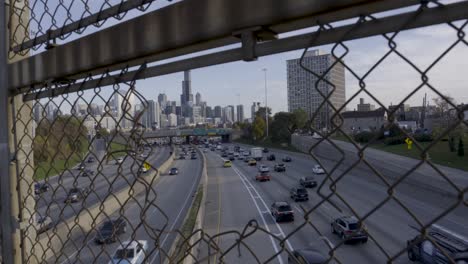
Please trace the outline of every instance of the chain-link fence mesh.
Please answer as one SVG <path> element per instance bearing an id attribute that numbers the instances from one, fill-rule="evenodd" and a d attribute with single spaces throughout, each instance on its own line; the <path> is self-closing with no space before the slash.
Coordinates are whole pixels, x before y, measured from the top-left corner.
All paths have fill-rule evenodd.
<path id="1" fill-rule="evenodd" d="M 429 155 L 436 145 L 455 130 L 466 136 L 466 106 L 457 104 L 441 92 L 439 87 L 431 83 L 431 70 L 449 58 L 454 49 L 468 49 L 466 21 L 448 22 L 444 25 L 453 39 L 439 54 L 430 54 L 431 62 L 424 66 L 418 65 L 400 49 L 398 43 L 401 31 L 376 36 L 388 46 L 377 58 L 358 73 L 348 59 L 352 50 L 352 41 L 337 41 L 330 48 L 333 59 L 326 69 L 319 72 L 305 62 L 308 49 L 304 50 L 298 65 L 316 82 L 310 89 L 315 91 L 323 98 L 312 114 L 311 128 L 317 137 L 293 137 L 325 171 L 325 177 L 319 182 L 316 193 L 320 199 L 311 206 L 300 206 L 301 213 L 290 232 L 277 234 L 257 220 L 238 224 L 243 227 L 215 234 L 196 230 L 189 235 L 174 228 L 167 215 L 172 209 L 159 203 L 165 194 L 158 189 L 158 168 L 167 160 L 171 161 L 174 150 L 161 140 L 149 140 L 144 136 L 153 124 L 148 123 L 148 113 L 154 110 L 153 102 L 145 98 L 137 89 L 139 76 L 135 75 L 131 81 L 120 82 L 117 78 L 113 85 L 100 86 L 99 82 L 110 74 L 86 77 L 75 84 L 97 82 L 95 89 L 66 91 L 75 81 L 65 84 L 49 83 L 41 88 L 27 91 L 28 96 L 55 89 L 61 89 L 61 96 L 12 101 L 14 124 L 11 131 L 15 138 L 15 151 L 18 162 L 16 171 L 20 212 L 22 253 L 24 263 L 56 262 L 61 263 L 102 263 L 110 261 L 118 245 L 122 247 L 120 258 L 128 258 L 142 250 L 147 261 L 154 262 L 190 260 L 196 262 L 211 262 L 214 256 L 222 263 L 228 254 L 250 254 L 252 262 L 276 262 L 280 255 L 299 261 L 288 241 L 297 236 L 326 237 L 330 232 L 330 225 L 316 224 L 324 206 L 331 206 L 341 213 L 355 216 L 359 225 L 367 226 L 368 240 L 373 243 L 378 259 L 370 257 L 371 262 L 399 262 L 407 252 L 414 259 L 425 241 L 430 241 L 442 264 L 466 259 L 468 242 L 462 239 L 448 238 L 447 232 L 434 229 L 434 224 L 450 215 L 467 216 L 467 182 L 446 174 L 432 161 Z M 27 55 L 30 49 L 36 50 L 54 39 L 66 40 L 90 26 L 101 27 L 111 16 L 120 21 L 130 9 L 147 10 L 153 1 L 103 1 L 98 5 L 84 1 L 58 2 L 51 6 L 51 0 L 25 2 L 16 0 L 11 3 L 12 17 L 17 16 L 18 25 L 10 29 L 10 56 Z M 379 165 L 379 158 L 369 154 L 370 146 L 381 139 L 381 134 L 370 130 L 364 143 L 356 138 L 357 132 L 346 127 L 345 109 L 351 109 L 353 100 L 365 94 L 385 113 L 387 120 L 379 132 L 390 131 L 398 134 L 398 140 L 410 139 L 418 153 L 413 157 L 418 160 L 408 165 L 398 173 L 384 171 Z M 446 116 L 438 116 L 441 121 L 438 132 L 430 143 L 423 143 L 419 136 L 397 125 L 399 110 L 421 90 L 431 94 L 452 111 Z M 406 89 L 400 100 L 391 107 L 386 106 L 369 80 L 390 58 L 397 59 L 418 76 L 419 83 Z M 421 180 L 430 185 L 433 178 L 447 200 L 442 210 L 421 215 L 398 194 L 402 190 L 418 184 L 413 175 L 427 172 L 433 176 Z M 382 241 L 381 235 L 375 235 L 380 226 L 369 219 L 384 212 L 388 206 L 398 207 L 411 220 L 418 236 L 399 238 L 390 246 Z M 344 183 L 351 173 L 363 168 L 367 171 L 366 181 L 377 183 L 380 187 L 376 192 L 374 201 L 369 201 L 370 209 L 355 208 Z M 344 68 L 359 88 L 343 102 L 338 103 L 332 99 L 338 85 L 329 75 L 338 67 Z M 343 255 L 348 252 L 343 239 L 337 244 L 327 243 L 326 262 L 350 263 Z M 263 257 L 257 256 L 256 245 L 248 241 L 251 237 L 262 233 L 277 246 L 277 250 Z M 354 19 L 349 34 L 359 30 L 363 23 L 380 19 L 380 15 L 366 15 Z M 407 24 L 428 9 L 444 5 L 436 1 L 422 1 Z M 178 243 L 183 252 L 172 252 L 166 241 L 169 235 L 179 234 L 181 238 Z M 339 24 L 320 24 L 310 35 L 334 30 Z M 223 237 L 235 237 L 232 244 L 216 244 Z M 121 243 L 128 240 L 135 241 L 143 239 L 148 242 L 135 245 Z M 17 34 L 18 28 L 31 33 L 24 36 Z M 126 75 L 131 69 L 124 68 L 117 75 Z M 310 38 L 310 47 L 315 47 L 315 38 Z M 25 12 L 29 14 L 30 20 L 22 20 Z M 79 11 L 74 13 L 75 5 L 80 5 Z M 109 242 L 118 242 L 110 246 L 103 246 Z M 146 163 L 152 168 L 145 172 Z M 134 245 L 138 251 L 130 252 Z M 388 219 L 398 216 L 385 215 Z"/>

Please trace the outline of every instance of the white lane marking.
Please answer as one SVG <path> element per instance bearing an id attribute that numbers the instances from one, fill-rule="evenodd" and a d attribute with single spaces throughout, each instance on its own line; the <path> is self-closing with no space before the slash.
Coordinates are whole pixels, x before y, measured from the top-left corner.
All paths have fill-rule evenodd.
<path id="1" fill-rule="evenodd" d="M 239 177 L 240 177 L 241 181 L 246 188 L 253 201 L 256 208 L 258 212 L 267 231 L 271 233 L 270 229 L 257 203 L 256 199 L 254 199 L 253 195 L 245 182 L 245 181 L 243 178 L 236 169 L 233 168 L 233 169 Z M 275 242 L 271 236 L 269 236 L 271 243 L 276 253 L 279 253 L 279 250 Z M 282 257 L 278 254 L 277 258 L 278 258 L 280 264 L 282 264 L 284 263 Z"/>
<path id="2" fill-rule="evenodd" d="M 233 168 L 240 177 L 243 177 L 246 182 L 250 185 L 252 186 L 252 188 L 259 197 L 260 202 L 261 201 L 265 208 L 269 208 L 269 207 L 256 189 L 252 184 L 251 182 L 247 180 L 247 177 L 234 167 Z M 277 224 L 275 220 L 275 224 L 276 226 L 281 233 L 282 233 L 283 237 L 287 237 L 286 236 L 283 230 L 278 223 Z M 294 250 L 292 246 L 289 241 L 290 240 L 286 240 L 286 243 L 290 250 L 291 251 L 293 251 Z M 274 220 L 276 219 L 273 219 L 273 216 L 270 217 Z"/>
<path id="3" fill-rule="evenodd" d="M 304 215 L 303 210 L 296 205 L 294 205 L 294 207 L 298 212 L 300 214 Z"/>
<path id="4" fill-rule="evenodd" d="M 174 227 L 178 221 L 179 217 L 180 217 L 183 210 L 186 206 L 187 203 L 192 196 L 193 191 L 196 185 L 197 181 L 195 180 L 192 185 L 191 190 L 188 194 L 185 200 L 183 205 L 178 213 L 174 222 L 170 228 L 169 230 L 173 230 Z M 167 233 L 160 246 L 161 249 L 164 245 L 170 233 Z M 153 263 L 156 258 L 159 254 L 160 251 L 157 251 L 155 255 L 151 260 L 149 263 Z"/>

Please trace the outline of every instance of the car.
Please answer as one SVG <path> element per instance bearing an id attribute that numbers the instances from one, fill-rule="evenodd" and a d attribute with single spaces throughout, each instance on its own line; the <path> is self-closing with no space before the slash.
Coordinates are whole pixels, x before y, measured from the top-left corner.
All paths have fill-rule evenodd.
<path id="1" fill-rule="evenodd" d="M 294 187 L 290 189 L 290 198 L 297 202 L 298 201 L 307 201 L 309 200 L 307 191 L 304 187 L 300 186 L 302 187 Z"/>
<path id="2" fill-rule="evenodd" d="M 268 153 L 269 151 L 269 149 L 267 148 L 263 148 L 262 152 L 263 150 L 263 153 Z"/>
<path id="3" fill-rule="evenodd" d="M 245 151 L 244 153 L 243 151 L 243 155 L 246 157 L 250 155 L 250 152 L 249 151 Z"/>
<path id="4" fill-rule="evenodd" d="M 46 216 L 38 216 L 36 219 L 36 230 L 38 234 L 42 233 L 52 228 L 52 221 L 50 217 Z"/>
<path id="5" fill-rule="evenodd" d="M 221 156 L 222 157 L 228 157 L 228 154 L 224 152 L 223 152 Z"/>
<path id="6" fill-rule="evenodd" d="M 313 170 L 313 173 L 316 174 L 324 174 L 325 172 L 323 168 L 319 165 L 315 165 L 312 170 Z"/>
<path id="7" fill-rule="evenodd" d="M 148 154 L 143 153 L 139 155 L 141 156 L 139 157 L 144 158 L 148 158 Z"/>
<path id="8" fill-rule="evenodd" d="M 271 161 L 275 161 L 276 160 L 276 156 L 273 154 L 271 154 L 267 156 L 267 160 Z"/>
<path id="9" fill-rule="evenodd" d="M 180 160 L 185 160 L 185 155 L 184 154 L 180 154 L 179 157 Z"/>
<path id="10" fill-rule="evenodd" d="M 148 171 L 147 167 L 143 165 L 143 166 L 140 167 L 139 170 L 140 173 L 144 173 L 148 172 Z"/>
<path id="11" fill-rule="evenodd" d="M 223 167 L 227 168 L 225 167 L 231 167 L 232 166 L 232 162 L 229 160 L 225 160 L 223 164 Z"/>
<path id="12" fill-rule="evenodd" d="M 248 160 L 248 165 L 251 166 L 256 166 L 257 162 L 255 159 L 251 158 Z"/>
<path id="13" fill-rule="evenodd" d="M 282 159 L 283 162 L 291 162 L 292 160 L 292 158 L 288 156 L 284 156 Z"/>
<path id="14" fill-rule="evenodd" d="M 81 173 L 82 178 L 83 177 L 89 177 L 94 175 L 94 171 L 90 170 L 91 169 L 87 169 L 85 170 Z"/>
<path id="15" fill-rule="evenodd" d="M 239 153 L 238 152 L 234 152 L 234 157 L 239 157 Z"/>
<path id="16" fill-rule="evenodd" d="M 127 229 L 127 223 L 124 218 L 119 217 L 121 218 L 113 219 L 104 222 L 99 228 L 95 237 L 95 242 L 99 244 L 104 244 L 113 243 L 117 241 L 119 235 L 126 233 Z"/>
<path id="17" fill-rule="evenodd" d="M 258 168 L 259 172 L 269 172 L 269 170 L 268 166 L 264 165 L 260 165 Z"/>
<path id="18" fill-rule="evenodd" d="M 205 153 L 209 152 L 207 151 L 209 150 L 205 148 L 203 151 Z"/>
<path id="19" fill-rule="evenodd" d="M 280 202 L 274 202 L 271 206 L 271 213 L 276 222 L 285 221 L 294 221 L 294 213 L 291 207 L 287 202 L 282 201 Z"/>
<path id="20" fill-rule="evenodd" d="M 50 188 L 48 184 L 44 183 L 35 183 L 34 188 L 34 193 L 37 195 L 44 192 L 47 192 L 49 189 Z"/>
<path id="21" fill-rule="evenodd" d="M 175 168 L 171 168 L 169 171 L 169 175 L 177 175 L 179 173 L 178 169 L 174 167 Z"/>
<path id="22" fill-rule="evenodd" d="M 95 158 L 91 156 L 92 157 L 88 157 L 87 162 L 89 163 L 93 163 L 95 160 Z"/>
<path id="23" fill-rule="evenodd" d="M 304 187 L 307 188 L 312 188 L 317 186 L 317 183 L 314 177 L 310 176 L 306 176 L 308 177 L 301 177 L 299 181 L 299 184 Z"/>
<path id="24" fill-rule="evenodd" d="M 367 243 L 368 237 L 367 232 L 365 226 L 359 222 L 357 218 L 353 216 L 342 216 L 335 219 L 331 224 L 331 229 L 333 234 L 337 234 L 345 242 L 355 241 L 359 241 L 363 243 Z"/>
<path id="25" fill-rule="evenodd" d="M 468 263 L 468 238 L 437 224 L 434 224 L 427 229 L 427 236 L 424 237 L 419 234 L 412 239 L 407 241 L 407 252 L 409 260 L 427 264 L 438 263 Z M 451 259 L 448 259 L 439 249 L 443 249 Z M 413 228 L 415 229 L 419 232 L 418 228 Z M 437 245 L 433 245 L 435 241 Z"/>
<path id="26" fill-rule="evenodd" d="M 249 157 L 244 157 L 244 162 L 247 163 L 249 162 L 251 158 Z"/>
<path id="27" fill-rule="evenodd" d="M 144 261 L 147 255 L 148 246 L 148 242 L 145 240 L 133 240 L 129 241 L 124 241 L 117 249 L 109 263 L 110 264 L 124 263 L 133 264 L 140 264 L 144 263 Z"/>
<path id="28" fill-rule="evenodd" d="M 123 158 L 119 157 L 118 159 L 117 157 L 115 164 L 118 164 L 116 165 L 121 164 L 123 163 Z"/>
<path id="29" fill-rule="evenodd" d="M 215 148 L 213 147 L 210 148 L 211 151 L 215 151 Z"/>
<path id="30" fill-rule="evenodd" d="M 283 163 L 279 163 L 275 165 L 274 166 L 274 171 L 279 172 L 285 172 L 286 170 L 286 168 L 284 164 Z"/>
<path id="31" fill-rule="evenodd" d="M 197 159 L 197 155 L 196 154 L 192 154 L 191 157 L 192 161 L 193 160 Z"/>
<path id="32" fill-rule="evenodd" d="M 86 168 L 84 163 L 80 163 L 76 168 L 78 170 L 84 170 Z"/>
<path id="33" fill-rule="evenodd" d="M 293 251 L 288 257 L 288 264 L 322 264 L 327 263 L 328 258 L 324 254 L 317 250 L 311 248 L 307 248 L 305 249 L 298 249 Z"/>
<path id="34" fill-rule="evenodd" d="M 269 172 L 260 172 L 255 176 L 255 180 L 258 181 L 262 182 L 263 181 L 269 181 L 271 180 L 271 176 Z"/>
<path id="35" fill-rule="evenodd" d="M 64 202 L 67 203 L 74 203 L 78 202 L 83 199 L 88 195 L 89 191 L 89 189 L 87 188 L 72 188 L 68 193 L 67 197 Z"/>
<path id="36" fill-rule="evenodd" d="M 234 161 L 235 159 L 236 158 L 232 155 L 231 155 L 227 158 L 231 161 Z"/>
<path id="37" fill-rule="evenodd" d="M 244 157 L 242 156 L 238 156 L 238 158 L 236 159 L 240 160 L 244 160 Z"/>

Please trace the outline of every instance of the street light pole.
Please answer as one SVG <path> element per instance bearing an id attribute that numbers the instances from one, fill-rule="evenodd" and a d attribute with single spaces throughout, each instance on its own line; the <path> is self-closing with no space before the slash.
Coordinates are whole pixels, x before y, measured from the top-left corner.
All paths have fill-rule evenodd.
<path id="1" fill-rule="evenodd" d="M 265 91 L 265 111 L 266 129 L 266 136 L 268 139 L 269 133 L 268 114 L 268 109 L 267 92 L 267 69 L 265 68 L 263 68 L 264 73 Z"/>

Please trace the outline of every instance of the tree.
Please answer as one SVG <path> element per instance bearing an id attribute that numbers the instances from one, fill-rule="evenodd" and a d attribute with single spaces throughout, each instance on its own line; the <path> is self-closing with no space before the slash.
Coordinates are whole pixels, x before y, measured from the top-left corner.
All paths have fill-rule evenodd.
<path id="1" fill-rule="evenodd" d="M 295 126 L 295 129 L 303 129 L 306 125 L 308 120 L 308 116 L 306 112 L 302 109 L 295 109 L 297 110 L 293 111 L 293 118 L 294 118 L 293 122 Z"/>
<path id="2" fill-rule="evenodd" d="M 448 141 L 449 147 L 450 152 L 454 152 L 456 151 L 454 137 L 450 137 Z"/>
<path id="3" fill-rule="evenodd" d="M 272 141 L 278 142 L 282 142 L 287 141 L 289 142 L 291 134 L 291 130 L 293 125 L 293 120 L 294 118 L 292 113 L 284 112 L 279 112 L 274 115 L 273 121 L 270 128 L 271 133 L 270 133 Z"/>
<path id="4" fill-rule="evenodd" d="M 266 125 L 264 119 L 257 116 L 254 121 L 252 128 L 252 132 L 254 137 L 254 140 L 260 140 L 264 137 L 265 133 L 265 129 Z"/>
<path id="5" fill-rule="evenodd" d="M 442 126 L 443 130 L 450 126 L 451 122 L 456 118 L 453 111 L 451 111 L 452 107 L 453 106 L 451 105 L 456 103 L 454 99 L 451 96 L 445 95 L 445 99 L 441 97 L 435 98 L 434 97 L 433 101 L 435 105 L 435 110 L 438 117 L 441 118 L 442 122 Z M 454 137 L 453 131 L 449 134 Z"/>
<path id="6" fill-rule="evenodd" d="M 457 153 L 460 157 L 464 156 L 464 146 L 462 138 L 459 139 L 458 149 L 458 153 Z"/>

